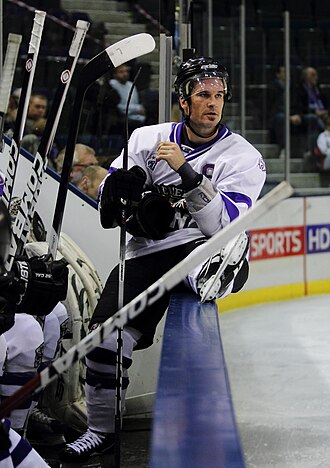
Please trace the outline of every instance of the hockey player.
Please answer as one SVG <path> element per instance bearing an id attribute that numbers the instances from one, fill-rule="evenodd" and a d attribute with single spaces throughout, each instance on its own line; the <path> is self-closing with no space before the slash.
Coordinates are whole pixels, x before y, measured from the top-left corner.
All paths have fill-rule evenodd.
<path id="1" fill-rule="evenodd" d="M 64 306 L 57 301 L 65 299 L 68 285 L 67 280 L 68 272 L 65 261 L 49 262 L 42 257 L 34 256 L 29 261 L 26 256 L 14 262 L 13 271 L 0 277 L 0 296 L 6 297 L 11 303 L 20 304 L 11 309 L 13 314 L 13 323 L 9 330 L 3 332 L 3 336 L 6 342 L 6 358 L 2 366 L 3 372 L 0 378 L 0 400 L 7 398 L 27 382 L 53 358 L 61 336 L 60 324 L 67 318 L 63 314 Z M 11 426 L 18 434 L 23 434 L 27 419 L 35 404 L 32 399 L 28 399 L 11 412 L 10 419 Z M 13 222 L 19 208 L 21 199 L 15 197 L 10 204 L 10 217 Z M 38 418 L 46 419 L 46 415 L 42 415 L 36 408 L 30 416 L 29 422 L 33 423 Z"/>
<path id="2" fill-rule="evenodd" d="M 48 301 L 42 295 L 42 281 L 35 280 L 39 272 L 42 276 L 47 268 L 50 273 L 49 264 L 46 269 L 42 259 L 31 268 L 26 262 L 24 266 L 29 270 L 28 275 L 23 275 L 25 280 L 18 273 L 17 264 L 12 272 L 7 272 L 3 266 L 7 258 L 10 242 L 10 216 L 4 205 L 0 200 L 0 379 L 8 350 L 5 335 L 13 330 L 15 321 L 20 315 L 15 315 L 20 296 L 23 303 L 26 303 L 28 308 L 32 305 L 35 312 L 39 311 L 37 303 L 41 296 L 42 309 L 50 312 L 63 293 L 63 287 L 59 283 L 55 284 L 57 275 L 53 270 L 44 285 L 48 291 Z M 11 428 L 11 422 L 7 419 L 2 419 L 0 423 L 0 467 L 8 468 L 12 467 L 31 468 L 29 467 L 40 468 L 48 467 L 48 465 L 30 445 L 26 440 L 22 439 L 20 435 Z M 54 262 L 53 266 L 61 270 L 61 278 L 66 265 L 62 262 Z M 21 341 L 23 337 L 16 337 L 16 341 Z M 26 313 L 21 317 L 30 317 Z M 30 343 L 32 339 L 28 339 L 25 343 Z M 25 331 L 29 333 L 28 326 Z M 53 282 L 53 289 L 50 282 Z"/>
<path id="3" fill-rule="evenodd" d="M 225 103 L 230 97 L 228 73 L 223 65 L 211 58 L 197 57 L 182 63 L 178 71 L 175 84 L 183 119 L 183 123 L 167 123 L 139 128 L 132 133 L 128 147 L 128 170 L 123 170 L 123 154 L 113 162 L 101 188 L 100 205 L 101 224 L 105 229 L 120 225 L 122 209 L 126 210 L 127 230 L 131 235 L 126 252 L 124 302 L 129 302 L 200 245 L 253 205 L 257 199 L 265 181 L 265 165 L 259 152 L 241 136 L 232 132 L 221 123 Z M 62 462 L 83 463 L 95 454 L 112 452 L 114 446 L 115 368 L 116 358 L 116 333 L 112 333 L 105 341 L 87 356 L 86 395 L 88 429 L 80 438 L 66 446 L 60 456 Z M 243 232 L 240 236 L 189 275 L 183 287 L 188 286 L 204 300 L 214 300 L 241 289 L 248 276 L 247 252 L 248 240 Z M 169 294 L 166 293 L 134 319 L 123 329 L 123 361 L 124 375 L 122 389 L 123 403 L 128 384 L 127 369 L 131 366 L 133 350 L 151 346 L 155 330 L 169 303 Z M 110 274 L 89 326 L 95 328 L 118 310 L 118 266 Z M 215 282 L 215 276 L 228 252 L 229 256 L 228 266 Z"/>

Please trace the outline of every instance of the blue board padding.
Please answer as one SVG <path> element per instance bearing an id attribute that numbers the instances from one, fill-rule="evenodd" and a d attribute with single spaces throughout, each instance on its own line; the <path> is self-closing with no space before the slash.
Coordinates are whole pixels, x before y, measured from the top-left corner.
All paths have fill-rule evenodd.
<path id="1" fill-rule="evenodd" d="M 151 446 L 150 468 L 243 468 L 245 465 L 235 420 L 226 366 L 222 346 L 217 308 L 216 303 L 201 304 L 195 294 L 173 294 L 168 311 L 163 339 L 163 344 L 153 422 Z"/>

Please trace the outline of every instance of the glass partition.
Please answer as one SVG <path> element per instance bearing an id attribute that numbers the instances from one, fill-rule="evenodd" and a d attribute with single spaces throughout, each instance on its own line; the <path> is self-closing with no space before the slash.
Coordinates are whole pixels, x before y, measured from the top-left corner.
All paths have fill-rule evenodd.
<path id="1" fill-rule="evenodd" d="M 286 9 L 289 13 L 289 37 L 288 62 L 286 61 L 285 40 L 285 26 L 282 2 L 273 1 L 237 2 L 218 2 L 213 17 L 213 55 L 222 60 L 229 70 L 232 83 L 233 95 L 232 101 L 226 104 L 224 121 L 231 129 L 242 133 L 264 156 L 267 168 L 267 183 L 266 190 L 285 178 L 286 152 L 290 147 L 290 183 L 302 193 L 321 193 L 330 191 L 330 172 L 322 171 L 323 157 L 318 153 L 317 137 L 324 130 L 329 107 L 330 75 L 328 29 L 330 21 L 330 11 L 318 11 L 316 7 L 317 2 L 286 2 Z M 289 97 L 290 101 L 288 111 L 290 142 L 286 142 L 285 133 L 286 116 L 285 111 L 285 63 L 290 63 Z M 245 47 L 245 74 L 242 73 L 241 46 Z M 240 112 L 244 96 L 245 106 L 244 122 L 242 122 Z M 243 5 L 245 17 L 243 32 L 241 22 Z M 309 85 L 316 85 L 316 94 Z M 246 77 L 242 87 L 242 75 Z"/>

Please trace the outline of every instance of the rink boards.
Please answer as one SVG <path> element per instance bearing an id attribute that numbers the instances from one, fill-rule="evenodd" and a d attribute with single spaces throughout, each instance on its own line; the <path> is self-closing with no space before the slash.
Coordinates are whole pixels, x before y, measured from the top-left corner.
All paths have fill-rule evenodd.
<path id="1" fill-rule="evenodd" d="M 312 196 L 310 197 L 294 197 L 284 201 L 256 223 L 253 229 L 249 232 L 251 241 L 250 252 L 250 277 L 242 292 L 218 302 L 220 312 L 257 303 L 280 300 L 314 294 L 329 293 L 330 289 L 330 212 L 329 208 L 330 196 Z"/>
<path id="2" fill-rule="evenodd" d="M 251 243 L 250 252 L 250 277 L 242 292 L 220 301 L 222 311 L 253 303 L 319 293 L 330 291 L 330 268 L 328 267 L 330 258 L 330 195 L 324 196 L 294 197 L 284 201 L 256 223 L 250 234 Z M 119 230 L 105 230 L 101 227 L 96 204 L 70 185 L 63 221 L 62 230 L 71 237 L 84 251 L 94 264 L 102 280 L 105 281 L 109 272 L 117 262 L 119 257 Z M 56 200 L 59 176 L 51 170 L 47 170 L 37 205 L 37 209 L 43 220 L 49 233 Z M 28 153 L 24 152 L 25 157 L 21 157 L 14 189 L 14 195 L 22 195 L 30 169 L 31 159 Z M 4 170 L 8 164 L 3 156 L 0 160 L 0 169 Z"/>

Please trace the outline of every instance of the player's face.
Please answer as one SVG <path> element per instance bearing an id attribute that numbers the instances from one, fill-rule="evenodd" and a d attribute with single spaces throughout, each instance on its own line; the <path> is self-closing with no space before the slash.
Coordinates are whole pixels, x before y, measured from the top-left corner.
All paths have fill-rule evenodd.
<path id="1" fill-rule="evenodd" d="M 224 104 L 225 92 L 223 81 L 218 78 L 206 78 L 197 82 L 192 91 L 190 101 L 190 121 L 192 125 L 201 129 L 209 130 L 218 124 L 221 118 Z M 186 114 L 189 114 L 189 105 L 187 101 L 182 101 L 181 104 Z"/>

